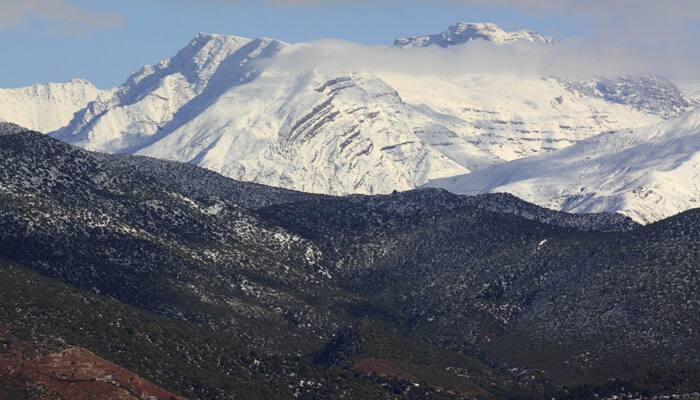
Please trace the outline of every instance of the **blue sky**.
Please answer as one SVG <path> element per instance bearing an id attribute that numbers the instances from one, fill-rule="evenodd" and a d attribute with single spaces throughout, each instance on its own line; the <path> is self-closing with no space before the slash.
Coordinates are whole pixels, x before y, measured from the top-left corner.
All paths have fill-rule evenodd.
<path id="1" fill-rule="evenodd" d="M 591 8 L 581 13 L 575 12 L 579 0 L 544 1 L 534 0 L 499 0 L 495 1 L 447 0 L 322 1 L 302 0 L 239 1 L 225 0 L 23 0 L 0 0 L 0 42 L 4 62 L 0 64 L 0 87 L 14 87 L 49 81 L 65 81 L 75 77 L 85 78 L 104 88 L 120 84 L 129 74 L 147 63 L 153 63 L 172 55 L 200 31 L 255 37 L 264 36 L 293 42 L 329 38 L 340 38 L 368 44 L 389 44 L 397 36 L 440 32 L 453 22 L 493 21 L 508 29 L 531 29 L 560 39 L 570 37 L 589 37 L 606 29 L 605 20 L 612 11 Z M 687 13 L 673 13 L 669 18 L 684 18 Z M 623 3 L 631 0 L 609 0 Z M 635 5 L 643 4 L 645 0 L 638 0 Z M 559 6 L 568 2 L 568 8 Z M 686 0 L 676 0 L 687 5 Z"/>

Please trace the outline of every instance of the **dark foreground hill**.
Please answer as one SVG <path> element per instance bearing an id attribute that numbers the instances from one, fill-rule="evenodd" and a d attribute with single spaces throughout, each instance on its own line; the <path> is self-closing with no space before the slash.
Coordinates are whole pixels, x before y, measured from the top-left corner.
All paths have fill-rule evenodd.
<path id="1" fill-rule="evenodd" d="M 691 394 L 700 390 L 700 211 L 691 211 L 643 228 L 619 215 L 573 215 L 546 210 L 505 195 L 464 197 L 437 190 L 423 190 L 384 196 L 338 198 L 305 194 L 233 181 L 195 167 L 143 158 L 96 155 L 11 125 L 0 125 L 0 322 L 6 339 L 0 358 L 18 342 L 52 355 L 69 345 L 124 368 L 163 391 L 187 398 L 222 399 L 309 399 L 586 398 L 625 395 L 644 397 Z M 18 398 L 45 398 L 42 384 L 0 371 L 0 388 Z"/>

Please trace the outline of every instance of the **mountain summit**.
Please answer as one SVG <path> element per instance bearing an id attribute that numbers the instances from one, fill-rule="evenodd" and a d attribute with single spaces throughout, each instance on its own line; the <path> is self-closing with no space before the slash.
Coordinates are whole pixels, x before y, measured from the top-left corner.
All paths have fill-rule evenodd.
<path id="1" fill-rule="evenodd" d="M 394 45 L 400 47 L 422 47 L 439 46 L 444 48 L 469 42 L 476 40 L 485 40 L 498 45 L 512 44 L 518 42 L 526 42 L 552 44 L 556 43 L 551 37 L 543 36 L 531 31 L 520 30 L 511 32 L 506 31 L 496 24 L 490 23 L 457 23 L 450 26 L 447 31 L 432 35 L 414 36 L 395 39 Z"/>

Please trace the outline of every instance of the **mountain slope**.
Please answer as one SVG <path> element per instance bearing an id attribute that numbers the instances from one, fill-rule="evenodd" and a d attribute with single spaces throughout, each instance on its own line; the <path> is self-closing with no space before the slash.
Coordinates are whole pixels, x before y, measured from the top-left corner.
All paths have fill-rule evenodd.
<path id="1" fill-rule="evenodd" d="M 168 391 L 192 398 L 214 399 L 241 398 L 483 399 L 550 398 L 582 399 L 624 395 L 636 398 L 691 393 L 700 385 L 698 274 L 698 210 L 643 227 L 615 214 L 574 215 L 543 209 L 508 195 L 459 196 L 435 188 L 381 196 L 330 197 L 291 192 L 230 180 L 194 166 L 137 157 L 94 154 L 12 125 L 0 124 L 0 324 L 11 325 L 19 340 L 34 343 L 61 338 L 128 369 Z"/>
<path id="2" fill-rule="evenodd" d="M 262 314 L 285 325 L 279 314 L 286 308 L 275 304 L 283 297 L 288 304 L 298 303 L 291 298 L 311 296 L 313 291 L 324 291 L 321 281 L 325 279 L 325 270 L 316 265 L 313 245 L 276 227 L 260 223 L 254 214 L 238 204 L 254 207 L 273 204 L 295 198 L 304 199 L 300 194 L 206 178 L 212 174 L 189 166 L 169 173 L 155 173 L 151 170 L 170 168 L 170 163 L 133 158 L 125 162 L 124 158 L 90 153 L 35 133 L 10 131 L 1 136 L 0 153 L 6 161 L 0 176 L 0 195 L 3 199 L 3 209 L 0 213 L 4 254 L 17 263 L 34 266 L 41 272 L 80 287 L 108 294 L 124 302 L 146 308 L 150 311 L 190 321 L 203 319 L 201 307 L 208 308 L 213 319 L 218 307 L 236 308 L 235 303 L 244 299 L 259 279 L 271 286 L 277 278 L 280 286 L 269 293 L 269 309 L 252 311 L 244 305 L 239 305 L 240 318 L 235 321 L 216 320 L 210 323 L 231 329 L 249 319 L 246 313 Z M 286 284 L 294 280 L 307 283 L 290 292 Z M 194 190 L 181 182 L 193 179 L 202 190 Z M 211 190 L 206 186 L 223 184 L 230 188 Z M 275 279 L 270 276 L 278 270 L 285 271 Z M 251 247 L 256 249 L 254 258 L 247 255 Z M 51 211 L 46 213 L 36 213 L 41 207 Z M 172 180 L 171 175 L 190 171 Z M 208 287 L 204 302 L 202 285 Z M 223 297 L 213 294 L 222 290 Z"/>
<path id="3" fill-rule="evenodd" d="M 232 181 L 196 167 L 136 157 L 109 156 L 91 153 L 12 125 L 0 125 L 0 151 L 4 170 L 0 175 L 0 267 L 3 271 L 0 288 L 1 323 L 12 324 L 26 340 L 36 340 L 37 334 L 58 336 L 130 369 L 171 390 L 195 398 L 213 399 L 238 398 L 333 398 L 343 395 L 353 398 L 382 399 L 395 398 L 382 386 L 387 381 L 357 375 L 353 370 L 318 368 L 300 356 L 319 346 L 348 320 L 344 302 L 361 302 L 335 285 L 325 266 L 318 263 L 319 254 L 309 242 L 261 220 L 253 211 L 239 207 L 238 202 L 252 208 L 294 200 L 320 197 Z M 425 394 L 425 398 L 448 399 L 429 388 L 410 390 L 407 382 L 393 382 L 391 388 L 401 388 L 404 398 Z M 18 264 L 31 269 L 31 274 L 14 266 Z"/>
<path id="4" fill-rule="evenodd" d="M 700 110 L 670 121 L 642 129 L 606 133 L 579 143 L 569 148 L 551 155 L 519 160 L 475 173 L 431 182 L 428 186 L 441 187 L 456 193 L 508 192 L 527 200 L 547 207 L 573 212 L 621 212 L 641 222 L 655 221 L 700 205 Z"/>
<path id="5" fill-rule="evenodd" d="M 697 354 L 684 353 L 688 347 L 698 346 L 694 328 L 700 321 L 687 313 L 698 304 L 693 294 L 698 265 L 697 210 L 661 223 L 626 233 L 585 233 L 528 222 L 511 215 L 476 211 L 468 206 L 432 211 L 430 205 L 444 196 L 436 191 L 418 191 L 351 202 L 335 199 L 274 206 L 261 211 L 288 229 L 314 241 L 335 266 L 334 276 L 381 307 L 376 314 L 400 315 L 412 337 L 463 354 L 479 353 L 491 365 L 502 365 L 530 383 L 521 391 L 530 397 L 549 382 L 567 382 L 570 394 L 552 393 L 544 397 L 592 397 L 593 393 L 574 395 L 576 382 L 607 382 L 614 386 L 626 380 L 630 386 L 659 361 L 671 357 L 688 366 L 689 376 L 697 376 Z M 362 345 L 373 341 L 366 338 L 334 343 L 331 359 L 367 360 Z M 679 312 L 689 319 L 676 325 Z"/>
<path id="6" fill-rule="evenodd" d="M 294 398 L 317 399 L 345 396 L 352 398 L 376 399 L 419 398 L 444 400 L 456 397 L 439 394 L 429 388 L 412 388 L 411 384 L 366 376 L 341 368 L 318 367 L 299 357 L 288 358 L 250 348 L 245 340 L 204 327 L 164 318 L 89 291 L 76 289 L 56 280 L 46 278 L 30 270 L 0 260 L 0 320 L 3 336 L 0 340 L 0 390 L 9 400 L 42 400 L 57 392 L 65 398 L 88 399 L 116 398 L 130 400 L 134 397 L 108 397 L 129 392 L 139 399 L 173 400 L 180 397 L 168 395 L 143 381 L 145 377 L 172 392 L 181 394 L 190 399 L 290 399 Z M 405 391 L 407 395 L 393 395 L 383 388 L 391 385 L 391 389 Z M 121 368 L 127 368 L 136 374 L 130 375 Z"/>
<path id="7" fill-rule="evenodd" d="M 657 122 L 660 118 L 622 105 L 572 91 L 565 82 L 537 77 L 473 76 L 446 77 L 439 74 L 417 74 L 387 70 L 347 71 L 289 63 L 297 57 L 325 57 L 323 44 L 289 44 L 269 39 L 248 39 L 232 36 L 201 34 L 175 56 L 154 66 L 147 66 L 127 80 L 111 99 L 94 101 L 77 114 L 68 126 L 52 134 L 56 138 L 91 150 L 110 153 L 137 154 L 194 164 L 236 179 L 310 192 L 333 194 L 378 193 L 412 189 L 432 179 L 467 173 L 517 158 L 554 151 L 606 130 L 640 126 Z M 379 48 L 390 57 L 397 49 Z"/>
<path id="8" fill-rule="evenodd" d="M 77 79 L 66 83 L 54 83 L 14 89 L 0 89 L 0 120 L 19 124 L 28 128 L 43 132 L 50 132 L 66 126 L 71 120 L 74 114 L 88 105 L 92 101 L 109 96 L 109 92 L 99 90 L 89 82 Z"/>

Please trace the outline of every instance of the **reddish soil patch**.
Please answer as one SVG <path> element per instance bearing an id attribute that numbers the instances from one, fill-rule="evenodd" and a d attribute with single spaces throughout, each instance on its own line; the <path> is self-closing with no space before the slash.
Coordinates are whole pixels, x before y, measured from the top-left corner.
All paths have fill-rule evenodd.
<path id="1" fill-rule="evenodd" d="M 453 376 L 449 383 L 442 379 L 431 377 L 417 370 L 413 372 L 396 364 L 396 362 L 387 359 L 371 358 L 357 360 L 354 364 L 355 368 L 365 373 L 376 374 L 382 376 L 402 379 L 411 382 L 417 382 L 421 381 L 427 384 L 437 391 L 442 391 L 457 395 L 466 399 L 481 398 L 487 398 L 491 397 L 488 392 L 475 383 L 468 380 L 455 380 Z"/>
<path id="2" fill-rule="evenodd" d="M 390 360 L 374 358 L 367 358 L 365 359 L 360 359 L 354 363 L 355 368 L 366 373 L 372 373 L 377 375 L 394 377 L 410 381 L 416 381 L 417 379 L 415 375 L 400 367 Z"/>
<path id="3" fill-rule="evenodd" d="M 99 357 L 84 348 L 64 346 L 60 349 L 40 343 L 7 340 L 5 336 L 0 338 L 0 378 L 11 379 L 23 382 L 40 394 L 38 398 L 52 398 L 57 397 L 61 399 L 80 400 L 183 400 L 184 399 L 158 387 L 129 371 Z"/>

